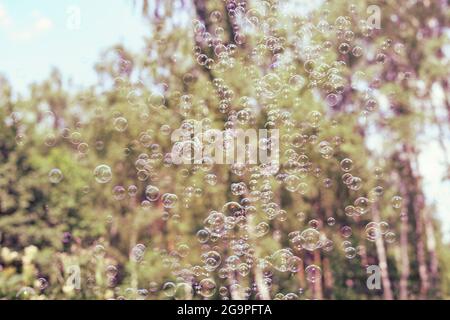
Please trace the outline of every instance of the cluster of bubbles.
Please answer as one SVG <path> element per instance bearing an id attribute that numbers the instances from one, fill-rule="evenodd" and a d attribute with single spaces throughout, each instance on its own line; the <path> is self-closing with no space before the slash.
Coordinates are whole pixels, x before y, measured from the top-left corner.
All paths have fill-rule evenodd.
<path id="1" fill-rule="evenodd" d="M 366 183 L 357 173 L 364 164 L 357 159 L 351 159 L 340 146 L 344 143 L 338 133 L 326 138 L 321 132 L 338 127 L 337 120 L 330 119 L 331 111 L 339 110 L 348 88 L 363 92 L 362 113 L 375 113 L 379 106 L 375 93 L 366 85 L 376 88 L 377 79 L 371 79 L 360 70 L 349 79 L 344 75 L 348 59 L 364 59 L 365 51 L 355 35 L 360 32 L 369 38 L 373 30 L 363 20 L 357 27 L 349 16 L 340 16 L 331 22 L 327 13 L 314 25 L 304 19 L 293 20 L 297 28 L 291 39 L 287 39 L 279 29 L 285 31 L 277 17 L 278 5 L 264 0 L 255 8 L 250 8 L 247 2 L 226 1 L 226 12 L 214 11 L 203 21 L 195 19 L 192 23 L 195 44 L 192 49 L 195 64 L 209 75 L 216 107 L 223 119 L 224 149 L 231 148 L 234 128 L 256 127 L 259 114 L 264 113 L 263 128 L 281 130 L 281 155 L 277 163 L 249 164 L 229 164 L 229 173 L 232 180 L 226 191 L 228 201 L 198 214 L 201 224 L 194 233 L 200 249 L 193 251 L 194 244 L 178 241 L 170 252 L 160 252 L 161 261 L 177 280 L 161 283 L 151 282 L 148 289 L 127 289 L 129 295 L 144 297 L 160 290 L 166 298 L 189 299 L 197 295 L 204 298 L 263 297 L 263 291 L 272 289 L 274 277 L 297 274 L 311 285 L 322 280 L 322 268 L 312 257 L 318 253 L 324 254 L 340 247 L 347 259 L 355 259 L 364 247 L 355 245 L 357 230 L 353 230 L 348 221 L 365 222 L 364 235 L 370 244 L 382 238 L 387 244 L 396 242 L 396 236 L 387 222 L 370 221 L 372 210 L 384 199 L 383 171 L 378 166 L 374 172 L 377 184 L 366 194 L 362 194 Z M 209 137 L 215 124 L 208 116 L 209 103 L 188 93 L 188 88 L 196 84 L 199 78 L 197 71 L 191 70 L 180 77 L 186 92 L 178 92 L 170 97 L 181 120 L 179 125 L 162 123 L 157 133 L 153 128 L 140 132 L 125 150 L 125 156 L 134 155 L 131 166 L 135 170 L 136 184 L 129 185 L 111 184 L 113 200 L 122 201 L 128 197 L 140 200 L 142 209 L 163 210 L 163 220 L 180 216 L 178 208 L 190 208 L 197 199 L 203 200 L 207 191 L 194 184 L 180 188 L 158 174 L 161 167 L 174 169 L 182 180 L 199 175 L 208 186 L 214 189 L 223 179 L 214 169 L 214 160 L 207 155 L 189 168 L 174 165 L 173 154 L 180 154 L 191 164 L 195 155 L 205 150 L 201 140 Z M 115 79 L 116 89 L 124 92 L 129 106 L 139 111 L 144 122 L 150 119 L 150 110 L 163 110 L 169 102 L 166 84 L 161 91 L 154 86 L 149 94 L 144 93 L 142 83 L 134 84 L 121 76 Z M 320 213 L 320 204 L 295 214 L 284 209 L 281 203 L 316 197 L 321 185 L 325 189 L 345 194 L 350 201 L 326 214 Z M 300 95 L 307 90 L 322 95 L 323 108 L 314 107 L 297 119 L 285 104 L 292 100 L 292 109 L 305 110 Z M 239 67 L 254 88 L 254 97 L 242 94 L 227 80 L 227 71 Z M 92 172 L 96 184 L 105 185 L 116 179 L 122 169 L 99 162 Z M 89 148 L 77 128 L 72 132 L 66 127 L 61 136 L 76 146 L 79 155 L 87 156 Z M 125 135 L 131 131 L 131 117 L 114 111 L 110 123 L 117 134 Z M 129 258 L 135 266 L 145 264 L 146 256 L 153 252 L 140 242 L 130 249 Z M 166 152 L 159 141 L 160 136 L 167 138 L 174 131 L 181 133 L 170 152 Z M 294 214 L 300 226 L 287 234 L 286 243 L 280 227 Z M 385 51 L 392 45 L 388 40 L 372 58 L 379 65 L 385 64 L 389 58 Z M 115 287 L 120 270 L 113 264 L 107 264 L 106 273 L 109 285 Z M 52 168 L 47 175 L 51 184 L 61 183 L 65 176 L 59 168 Z M 299 299 L 305 289 L 300 287 L 297 293 L 276 293 L 272 298 L 286 300 Z M 270 137 L 258 139 L 258 148 L 270 151 L 276 142 Z M 16 295 L 21 298 L 36 295 L 35 289 L 25 286 Z M 403 199 L 396 195 L 389 201 L 394 210 L 402 209 Z M 280 246 L 259 250 L 260 244 L 271 237 Z M 107 251 L 103 245 L 95 245 L 94 257 L 104 259 Z M 261 279 L 250 281 L 248 288 L 237 280 L 261 273 Z M 48 147 L 56 146 L 58 136 L 49 134 L 44 141 Z M 325 56 L 335 49 L 338 56 L 334 62 L 326 62 Z M 252 46 L 249 57 L 239 57 L 239 49 Z M 233 38 L 227 40 L 224 21 L 231 24 Z M 120 64 L 121 71 L 130 71 L 131 61 L 124 60 Z M 49 285 L 44 278 L 40 278 L 38 288 L 43 291 Z M 305 218 L 316 213 L 327 220 L 310 219 L 305 225 Z M 338 168 L 334 173 L 324 170 L 323 162 Z M 403 54 L 403 45 L 398 43 L 392 46 L 397 54 Z M 280 199 L 279 186 L 288 192 L 289 199 Z M 191 254 L 196 254 L 197 264 L 184 263 Z M 100 139 L 94 143 L 96 150 L 102 151 L 105 143 Z M 200 136 L 195 136 L 195 127 L 202 126 Z M 21 145 L 25 139 L 19 134 L 15 140 Z M 134 154 L 138 147 L 144 148 L 145 152 Z M 101 115 L 105 110 L 99 107 L 95 112 Z M 200 121 L 195 113 L 200 113 L 203 117 Z M 262 35 L 252 39 L 252 34 Z M 12 118 L 19 122 L 19 115 Z M 292 40 L 292 48 L 286 44 Z M 222 285 L 227 279 L 229 286 Z"/>

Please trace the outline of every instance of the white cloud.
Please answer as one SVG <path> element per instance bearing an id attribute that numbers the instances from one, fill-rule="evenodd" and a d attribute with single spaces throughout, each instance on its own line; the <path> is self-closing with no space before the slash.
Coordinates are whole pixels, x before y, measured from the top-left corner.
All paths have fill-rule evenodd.
<path id="1" fill-rule="evenodd" d="M 4 30 L 7 36 L 11 39 L 15 41 L 29 41 L 34 39 L 38 37 L 44 33 L 52 29 L 53 25 L 52 20 L 44 16 L 38 11 L 35 10 L 31 12 L 30 16 L 32 17 L 32 23 L 24 27 L 16 26 L 4 6 L 0 2 L 0 28 Z"/>
<path id="2" fill-rule="evenodd" d="M 11 25 L 11 19 L 8 15 L 5 9 L 1 3 L 0 5 L 0 26 L 2 27 L 6 27 L 10 25 Z"/>

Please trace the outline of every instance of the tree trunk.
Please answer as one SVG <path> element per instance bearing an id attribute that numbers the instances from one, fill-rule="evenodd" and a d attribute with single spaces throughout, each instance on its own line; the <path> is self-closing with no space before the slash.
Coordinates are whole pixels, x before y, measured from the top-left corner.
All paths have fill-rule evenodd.
<path id="1" fill-rule="evenodd" d="M 378 235 L 375 241 L 376 249 L 381 273 L 381 277 L 383 288 L 384 300 L 393 300 L 393 294 L 391 289 L 391 285 L 389 277 L 386 253 L 382 236 Z M 380 223 L 380 213 L 376 204 L 372 208 L 372 212 L 373 218 L 376 223 Z"/>

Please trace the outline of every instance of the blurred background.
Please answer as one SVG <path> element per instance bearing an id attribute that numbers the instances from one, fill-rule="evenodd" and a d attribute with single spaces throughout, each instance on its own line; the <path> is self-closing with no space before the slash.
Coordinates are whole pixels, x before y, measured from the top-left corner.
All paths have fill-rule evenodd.
<path id="1" fill-rule="evenodd" d="M 17 299 L 444 299 L 450 298 L 450 179 L 449 1 L 318 1 L 200 0 L 54 1 L 24 2 L 0 0 L 0 219 L 0 298 Z M 216 165 L 208 159 L 197 165 L 171 164 L 171 133 L 179 127 L 190 136 L 196 123 L 205 129 L 280 129 L 280 168 L 276 173 L 263 165 Z M 380 286 L 368 287 L 368 266 L 377 266 Z"/>

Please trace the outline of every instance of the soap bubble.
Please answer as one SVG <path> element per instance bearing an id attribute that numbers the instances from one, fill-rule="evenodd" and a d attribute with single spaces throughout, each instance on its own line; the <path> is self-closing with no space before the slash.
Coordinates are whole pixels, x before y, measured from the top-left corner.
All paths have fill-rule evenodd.
<path id="1" fill-rule="evenodd" d="M 114 120 L 114 127 L 117 131 L 122 132 L 123 132 L 127 129 L 128 125 L 128 122 L 126 118 L 122 117 L 119 117 Z"/>
<path id="2" fill-rule="evenodd" d="M 63 175 L 60 169 L 55 168 L 51 170 L 48 175 L 51 183 L 56 184 L 62 181 L 63 177 Z"/>
<path id="3" fill-rule="evenodd" d="M 393 208 L 397 209 L 401 208 L 403 199 L 401 198 L 403 197 L 398 196 L 394 196 L 393 198 L 392 196 L 391 203 Z"/>
<path id="4" fill-rule="evenodd" d="M 199 230 L 196 235 L 199 242 L 201 243 L 205 243 L 209 240 L 210 236 L 210 234 L 207 230 L 203 229 L 201 230 Z"/>
<path id="5" fill-rule="evenodd" d="M 125 199 L 126 195 L 126 189 L 122 186 L 115 186 L 113 189 L 113 195 L 114 199 L 119 201 Z"/>
<path id="6" fill-rule="evenodd" d="M 146 188 L 145 195 L 148 200 L 153 202 L 158 200 L 160 196 L 160 192 L 158 187 L 152 185 L 148 185 Z"/>
<path id="7" fill-rule="evenodd" d="M 313 251 L 318 248 L 320 247 L 320 234 L 318 230 L 311 228 L 309 228 L 305 230 L 300 234 L 300 243 L 303 248 L 309 251 Z"/>
<path id="8" fill-rule="evenodd" d="M 353 161 L 347 157 L 340 162 L 340 166 L 342 170 L 342 171 L 347 172 L 351 171 L 353 167 Z"/>
<path id="9" fill-rule="evenodd" d="M 177 195 L 170 193 L 166 193 L 162 195 L 162 199 L 163 205 L 165 208 L 170 209 L 175 207 L 178 200 L 178 199 Z"/>
<path id="10" fill-rule="evenodd" d="M 286 272 L 289 271 L 289 266 L 290 268 L 289 262 L 292 257 L 293 257 L 293 253 L 290 250 L 286 249 L 280 249 L 275 252 L 271 255 L 270 260 L 272 264 L 275 269 L 282 272 Z"/>
<path id="11" fill-rule="evenodd" d="M 387 232 L 384 237 L 385 237 L 386 242 L 389 243 L 394 243 L 396 240 L 396 236 L 394 232 Z"/>
<path id="12" fill-rule="evenodd" d="M 221 256 L 218 252 L 214 251 L 210 251 L 202 255 L 202 260 L 207 271 L 211 272 L 217 269 L 221 263 L 222 259 L 221 260 Z"/>
<path id="13" fill-rule="evenodd" d="M 314 283 L 319 279 L 321 278 L 321 268 L 318 266 L 313 264 L 308 266 L 305 269 L 306 278 L 308 282 Z"/>
<path id="14" fill-rule="evenodd" d="M 215 294 L 217 285 L 216 284 L 214 280 L 209 278 L 207 278 L 202 280 L 201 280 L 199 284 L 199 289 L 198 291 L 201 296 L 206 297 L 211 297 Z"/>
<path id="15" fill-rule="evenodd" d="M 100 164 L 102 165 L 97 166 L 94 171 L 94 177 L 97 182 L 102 184 L 107 183 L 112 180 L 112 174 L 111 169 L 108 165 L 104 164 Z"/>
<path id="16" fill-rule="evenodd" d="M 168 297 L 173 297 L 175 294 L 176 287 L 175 283 L 171 282 L 166 282 L 163 286 L 162 291 L 163 289 L 164 294 Z"/>

